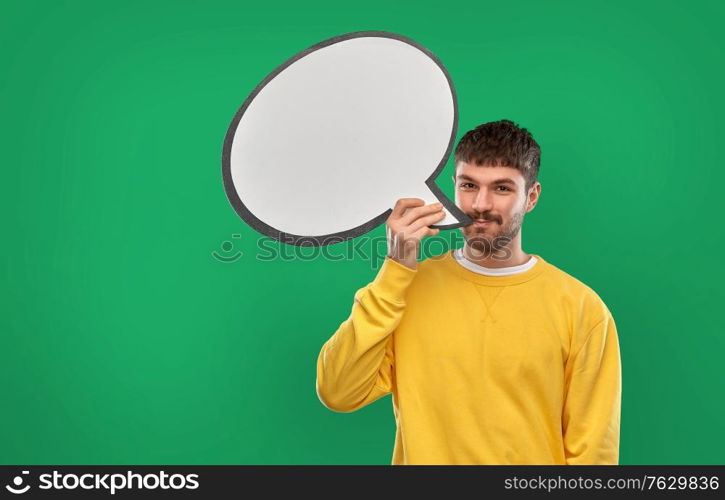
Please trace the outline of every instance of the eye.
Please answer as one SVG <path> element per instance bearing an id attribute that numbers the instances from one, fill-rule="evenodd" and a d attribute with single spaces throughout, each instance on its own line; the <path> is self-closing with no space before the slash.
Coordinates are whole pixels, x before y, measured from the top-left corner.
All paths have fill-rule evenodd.
<path id="1" fill-rule="evenodd" d="M 499 185 L 499 186 L 496 187 L 498 188 L 502 188 L 506 190 L 507 191 L 512 191 L 508 187 L 503 185 Z"/>
<path id="2" fill-rule="evenodd" d="M 468 182 L 469 183 L 463 183 L 458 186 L 464 188 L 466 189 L 475 187 L 476 186 L 472 183 Z"/>

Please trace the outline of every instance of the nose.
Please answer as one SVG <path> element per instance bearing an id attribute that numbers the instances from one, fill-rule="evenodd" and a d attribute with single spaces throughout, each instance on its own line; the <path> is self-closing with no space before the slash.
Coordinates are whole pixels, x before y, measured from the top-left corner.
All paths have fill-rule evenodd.
<path id="1" fill-rule="evenodd" d="M 475 212 L 480 213 L 486 212 L 492 210 L 493 206 L 491 194 L 490 196 L 487 189 L 479 189 L 478 193 L 477 193 L 473 203 L 472 208 Z"/>

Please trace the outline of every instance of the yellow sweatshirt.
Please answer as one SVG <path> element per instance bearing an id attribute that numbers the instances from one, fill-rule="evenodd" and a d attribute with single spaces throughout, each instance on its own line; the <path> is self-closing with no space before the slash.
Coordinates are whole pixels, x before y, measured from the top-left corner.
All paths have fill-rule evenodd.
<path id="1" fill-rule="evenodd" d="M 613 317 L 601 298 L 590 288 L 534 253 L 537 263 L 522 273 L 504 276 L 487 276 L 468 270 L 455 261 L 451 251 L 421 262 L 415 271 L 387 257 L 373 281 L 355 293 L 351 314 L 322 348 L 317 361 L 317 393 L 324 406 L 339 412 L 352 412 L 391 392 L 397 428 L 392 464 L 618 464 L 621 388 L 621 365 L 617 331 Z"/>

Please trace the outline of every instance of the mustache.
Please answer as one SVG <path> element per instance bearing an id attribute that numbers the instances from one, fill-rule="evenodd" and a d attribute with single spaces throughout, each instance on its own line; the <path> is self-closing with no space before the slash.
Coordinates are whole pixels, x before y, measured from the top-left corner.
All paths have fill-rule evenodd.
<path id="1" fill-rule="evenodd" d="M 473 213 L 465 212 L 468 216 L 475 220 L 480 219 L 488 221 L 496 222 L 500 225 L 502 222 L 501 217 L 493 215 L 487 212 L 482 213 L 472 212 Z"/>

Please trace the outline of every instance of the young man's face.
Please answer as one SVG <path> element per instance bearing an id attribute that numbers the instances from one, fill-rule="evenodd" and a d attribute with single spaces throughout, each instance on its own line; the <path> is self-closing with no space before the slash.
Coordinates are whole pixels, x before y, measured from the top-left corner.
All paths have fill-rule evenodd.
<path id="1" fill-rule="evenodd" d="M 478 165 L 461 161 L 457 163 L 454 178 L 456 205 L 475 221 L 461 229 L 467 242 L 474 250 L 485 251 L 503 247 L 516 237 L 520 230 L 525 214 L 533 209 L 538 199 L 540 185 L 537 181 L 526 193 L 524 177 L 518 169 L 510 167 L 498 167 Z"/>

